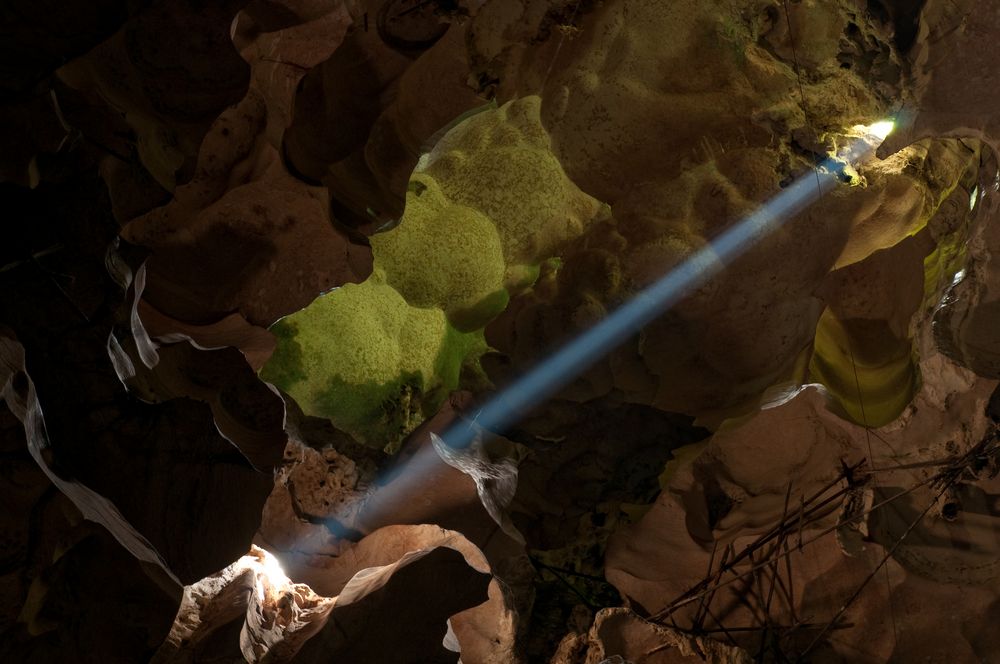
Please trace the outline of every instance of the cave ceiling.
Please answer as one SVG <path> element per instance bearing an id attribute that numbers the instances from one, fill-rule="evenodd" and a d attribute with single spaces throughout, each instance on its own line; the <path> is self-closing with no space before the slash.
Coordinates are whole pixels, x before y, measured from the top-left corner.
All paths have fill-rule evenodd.
<path id="1" fill-rule="evenodd" d="M 985 0 L 537 0 L 12 0 L 0 8 L 0 195 L 4 219 L 0 266 L 0 662 L 619 664 L 879 663 L 1000 663 L 1000 9 Z M 675 275 L 681 285 L 633 326 L 577 355 L 559 354 L 655 296 Z"/>

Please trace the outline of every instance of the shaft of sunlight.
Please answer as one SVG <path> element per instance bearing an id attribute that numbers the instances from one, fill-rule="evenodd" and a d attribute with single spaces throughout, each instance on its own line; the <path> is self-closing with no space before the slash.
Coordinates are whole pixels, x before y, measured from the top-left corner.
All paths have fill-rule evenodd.
<path id="1" fill-rule="evenodd" d="M 545 358 L 487 402 L 472 419 L 459 419 L 441 434 L 442 441 L 451 448 L 462 449 L 469 447 L 482 429 L 500 433 L 524 416 L 528 411 L 556 393 L 650 322 L 700 287 L 769 234 L 775 231 L 830 191 L 839 183 L 846 165 L 860 163 L 871 156 L 895 126 L 891 120 L 853 128 L 861 136 L 835 156 L 827 159 L 810 172 L 798 178 L 749 216 L 736 223 L 591 328 Z M 391 483 L 375 491 L 369 498 L 368 508 L 389 510 L 393 501 L 417 492 L 430 471 L 442 462 L 430 445 L 420 447 L 414 457 L 405 463 Z"/>

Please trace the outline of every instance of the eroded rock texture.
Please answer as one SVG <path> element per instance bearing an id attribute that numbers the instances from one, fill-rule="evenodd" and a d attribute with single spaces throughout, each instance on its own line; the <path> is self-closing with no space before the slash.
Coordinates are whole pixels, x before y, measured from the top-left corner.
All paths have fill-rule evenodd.
<path id="1" fill-rule="evenodd" d="M 0 193 L 6 222 L 0 252 L 0 482 L 7 507 L 0 539 L 0 658 L 4 661 L 617 663 L 744 662 L 994 662 L 1000 566 L 1000 332 L 998 109 L 1000 13 L 980 2 L 943 0 L 234 0 L 228 2 L 20 3 L 3 8 L 0 78 Z M 476 421 L 481 407 L 557 348 L 703 249 L 716 274 L 609 353 L 598 357 L 504 431 L 484 431 Z M 726 265 L 711 242 L 802 178 L 818 177 L 832 171 L 838 184 Z M 450 448 L 446 432 L 458 422 L 477 432 L 469 449 Z M 892 118 L 896 129 L 878 146 L 873 126 Z M 845 158 L 860 140 L 875 154 Z"/>

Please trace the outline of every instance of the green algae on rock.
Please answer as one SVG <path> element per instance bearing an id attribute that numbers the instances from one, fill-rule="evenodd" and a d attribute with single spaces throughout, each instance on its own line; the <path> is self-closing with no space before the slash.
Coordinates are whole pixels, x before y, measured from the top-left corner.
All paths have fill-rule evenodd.
<path id="1" fill-rule="evenodd" d="M 393 448 L 429 414 L 435 411 L 450 390 L 456 389 L 464 359 L 477 344 L 481 335 L 460 333 L 448 324 L 441 309 L 413 307 L 378 275 L 359 285 L 350 284 L 319 297 L 308 307 L 279 321 L 270 329 L 278 338 L 277 350 L 259 375 L 289 394 L 308 415 L 328 418 L 337 426 L 368 445 Z"/>
<path id="2" fill-rule="evenodd" d="M 500 239 L 508 269 L 507 284 L 518 281 L 519 266 L 533 266 L 557 253 L 564 243 L 579 236 L 599 211 L 600 203 L 580 190 L 567 176 L 551 148 L 549 137 L 540 120 L 541 99 L 535 95 L 503 104 L 500 108 L 471 116 L 446 134 L 429 154 L 417 171 L 433 178 L 440 184 L 441 192 L 453 203 L 478 210 L 493 222 Z"/>
<path id="3" fill-rule="evenodd" d="M 482 329 L 508 306 L 508 291 L 527 288 L 539 274 L 539 266 L 577 236 L 602 210 L 601 203 L 581 192 L 567 177 L 553 154 L 539 116 L 540 98 L 529 97 L 469 116 L 446 133 L 410 178 L 404 215 L 396 227 L 371 236 L 375 273 L 361 285 L 347 285 L 318 299 L 306 308 L 276 323 L 272 330 L 278 338 L 278 349 L 260 375 L 292 396 L 307 414 L 324 417 L 364 442 L 391 449 L 440 405 L 449 391 L 458 387 L 460 373 L 476 374 L 475 361 L 485 350 Z"/>
<path id="4" fill-rule="evenodd" d="M 376 268 L 385 272 L 387 282 L 413 306 L 442 308 L 454 326 L 463 331 L 479 329 L 506 307 L 508 298 L 503 286 L 505 267 L 500 237 L 490 219 L 472 208 L 452 203 L 445 197 L 436 181 L 427 175 L 415 174 L 407 194 L 406 211 L 402 222 L 392 230 L 374 235 L 371 240 L 376 257 Z"/>

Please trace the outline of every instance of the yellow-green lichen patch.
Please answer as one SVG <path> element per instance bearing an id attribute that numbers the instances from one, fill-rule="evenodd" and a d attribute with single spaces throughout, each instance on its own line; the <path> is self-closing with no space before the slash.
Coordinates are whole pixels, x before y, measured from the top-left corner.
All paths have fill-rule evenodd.
<path id="1" fill-rule="evenodd" d="M 373 278 L 359 285 L 348 285 L 318 298 L 309 307 L 278 322 L 272 329 L 278 339 L 278 349 L 260 373 L 261 377 L 287 392 L 307 414 L 330 419 L 335 425 L 362 441 L 379 446 L 393 447 L 430 413 L 434 412 L 449 391 L 457 386 L 461 365 L 477 336 L 461 334 L 449 326 L 441 309 L 412 307 L 392 287 Z"/>
<path id="2" fill-rule="evenodd" d="M 416 174 L 407 195 L 406 211 L 400 224 L 390 231 L 374 235 L 371 239 L 376 267 L 385 273 L 387 283 L 397 290 L 410 304 L 419 307 L 436 307 L 444 310 L 450 320 L 458 329 L 468 331 L 479 329 L 506 307 L 508 297 L 503 287 L 505 266 L 500 238 L 491 220 L 472 208 L 453 204 L 446 199 L 434 179 L 426 175 Z"/>
<path id="3" fill-rule="evenodd" d="M 540 99 L 533 96 L 469 116 L 446 133 L 410 178 L 403 218 L 395 228 L 371 237 L 375 272 L 364 284 L 343 286 L 274 326 L 279 348 L 260 374 L 292 396 L 306 413 L 328 419 L 363 442 L 393 449 L 407 433 L 436 410 L 448 393 L 465 377 L 482 386 L 486 380 L 476 361 L 486 349 L 482 329 L 508 306 L 509 292 L 528 288 L 538 276 L 540 264 L 557 253 L 599 215 L 602 205 L 579 190 L 568 178 L 554 155 L 539 116 Z"/>
<path id="4" fill-rule="evenodd" d="M 430 154 L 424 171 L 439 183 L 443 193 L 453 203 L 473 208 L 490 218 L 495 225 L 502 244 L 504 256 L 510 268 L 525 264 L 533 265 L 553 255 L 561 244 L 580 235 L 599 209 L 599 202 L 582 192 L 569 180 L 551 149 L 548 136 L 540 122 L 540 97 L 526 97 L 508 103 L 498 109 L 477 114 L 448 133 Z"/>
<path id="5" fill-rule="evenodd" d="M 896 419 L 915 395 L 919 386 L 919 377 L 910 340 L 895 335 L 884 321 L 855 319 L 842 321 L 827 308 L 817 324 L 814 352 L 810 366 L 811 379 L 824 384 L 842 411 L 838 414 L 860 425 L 872 427 L 880 427 Z"/>

